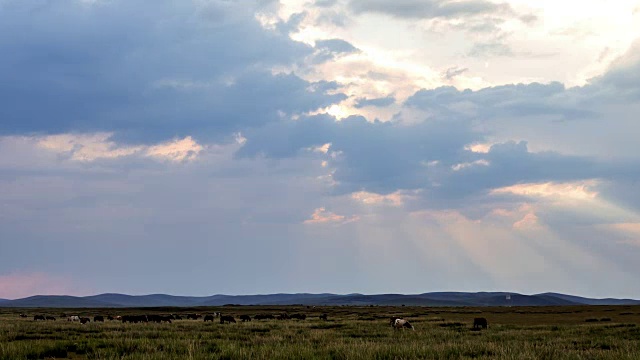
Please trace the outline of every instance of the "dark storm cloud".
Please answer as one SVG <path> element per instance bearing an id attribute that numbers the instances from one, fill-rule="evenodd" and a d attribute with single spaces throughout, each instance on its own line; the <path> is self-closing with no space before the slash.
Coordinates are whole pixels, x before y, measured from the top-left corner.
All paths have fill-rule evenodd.
<path id="1" fill-rule="evenodd" d="M 563 84 L 555 82 L 554 83 L 544 84 L 537 83 L 508 85 L 486 88 L 477 91 L 467 90 L 458 90 L 454 87 L 442 87 L 430 90 L 419 90 L 406 101 L 405 105 L 436 113 L 442 116 L 449 115 L 466 116 L 453 105 L 462 103 L 473 106 L 474 118 L 487 119 L 498 116 L 539 116 L 550 115 L 557 116 L 563 119 L 570 119 L 593 116 L 593 112 L 587 108 L 587 104 L 576 89 L 566 89 Z"/>
<path id="2" fill-rule="evenodd" d="M 472 201 L 486 201 L 491 190 L 518 184 L 546 182 L 571 182 L 592 179 L 616 182 L 640 179 L 638 160 L 628 159 L 614 162 L 592 156 L 569 155 L 558 152 L 531 152 L 526 141 L 508 141 L 493 145 L 488 153 L 479 153 L 465 149 L 470 143 L 486 141 L 488 134 L 478 129 L 499 120 L 519 124 L 530 124 L 550 122 L 566 122 L 579 133 L 581 121 L 589 121 L 591 125 L 600 123 L 603 131 L 606 125 L 607 116 L 602 107 L 617 103 L 598 96 L 619 89 L 630 91 L 638 88 L 635 84 L 625 81 L 625 71 L 632 77 L 637 61 L 612 68 L 612 72 L 583 87 L 568 88 L 557 82 L 546 84 L 535 83 L 498 86 L 475 91 L 444 87 L 419 91 L 407 99 L 403 107 L 425 111 L 425 121 L 403 123 L 401 114 L 392 122 L 368 122 L 356 116 L 337 122 L 327 116 L 309 117 L 293 122 L 272 123 L 256 132 L 247 132 L 248 142 L 240 152 L 240 156 L 292 157 L 308 148 L 331 142 L 330 152 L 334 154 L 326 159 L 334 170 L 335 192 L 340 193 L 362 190 L 385 194 L 401 189 L 410 190 L 421 190 L 425 200 L 418 207 L 445 208 L 462 208 Z"/>
<path id="3" fill-rule="evenodd" d="M 480 135 L 472 131 L 469 122 L 454 120 L 427 122 L 411 126 L 404 126 L 393 123 L 369 122 L 361 117 L 351 117 L 338 122 L 332 118 L 323 116 L 305 118 L 292 122 L 273 123 L 256 133 L 247 133 L 248 141 L 238 154 L 240 157 L 261 155 L 279 158 L 294 156 L 306 148 L 331 143 L 330 151 L 335 152 L 336 156 L 330 163 L 337 168 L 332 178 L 339 183 L 335 191 L 339 193 L 355 191 L 362 189 L 380 193 L 389 193 L 399 189 L 416 189 L 426 187 L 429 183 L 427 162 L 442 159 L 447 162 L 457 158 L 464 145 L 480 139 Z"/>
<path id="4" fill-rule="evenodd" d="M 304 90 L 311 84 L 293 75 L 271 75 L 271 66 L 292 64 L 313 52 L 312 48 L 290 40 L 287 34 L 265 30 L 255 20 L 252 12 L 262 5 L 253 3 L 157 1 L 152 6 L 142 1 L 117 1 L 89 4 L 69 0 L 42 3 L 15 1 L 5 2 L 0 13 L 0 111 L 0 134 L 16 134 L 109 131 L 115 132 L 118 139 L 140 142 L 160 141 L 177 136 L 192 135 L 202 138 L 217 138 L 246 127 L 258 126 L 277 118 L 279 112 L 289 113 L 308 112 L 342 98 Z"/>

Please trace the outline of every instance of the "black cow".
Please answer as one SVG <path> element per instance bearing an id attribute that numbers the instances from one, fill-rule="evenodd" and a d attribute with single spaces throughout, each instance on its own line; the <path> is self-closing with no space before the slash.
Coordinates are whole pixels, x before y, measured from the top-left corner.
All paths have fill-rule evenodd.
<path id="1" fill-rule="evenodd" d="M 80 317 L 80 323 L 83 324 L 89 323 L 91 321 L 90 318 L 86 317 Z"/>
<path id="2" fill-rule="evenodd" d="M 304 314 L 294 314 L 289 317 L 292 319 L 304 320 L 306 319 L 306 315 Z"/>
<path id="3" fill-rule="evenodd" d="M 148 319 L 146 315 L 123 315 L 121 319 L 122 323 L 128 323 L 126 322 L 133 323 L 147 323 Z"/>
<path id="4" fill-rule="evenodd" d="M 210 314 L 204 316 L 204 322 L 210 321 L 213 322 L 214 320 L 214 316 Z"/>
<path id="5" fill-rule="evenodd" d="M 106 317 L 108 318 L 106 319 L 111 321 L 115 319 L 113 316 L 109 315 Z"/>
<path id="6" fill-rule="evenodd" d="M 254 316 L 254 319 L 257 320 L 271 319 L 275 319 L 275 317 L 273 315 L 269 314 L 258 314 Z"/>
<path id="7" fill-rule="evenodd" d="M 48 320 L 56 321 L 56 318 L 52 316 L 46 316 L 45 319 Z"/>
<path id="8" fill-rule="evenodd" d="M 161 315 L 146 315 L 148 323 L 149 322 L 153 322 L 160 323 L 164 322 L 171 323 L 172 318 L 171 316 Z"/>
<path id="9" fill-rule="evenodd" d="M 236 323 L 235 317 L 226 315 L 220 317 L 220 324 L 224 324 L 225 322 L 230 323 Z"/>
<path id="10" fill-rule="evenodd" d="M 475 329 L 483 329 L 481 328 L 487 329 L 488 327 L 488 323 L 486 318 L 474 318 L 473 327 Z"/>
<path id="11" fill-rule="evenodd" d="M 240 318 L 240 320 L 244 322 L 249 321 L 251 321 L 251 317 L 248 315 L 241 315 Z"/>
<path id="12" fill-rule="evenodd" d="M 104 322 L 104 317 L 100 315 L 96 316 L 95 315 L 93 321 L 96 322 Z"/>
<path id="13" fill-rule="evenodd" d="M 326 313 L 322 314 L 319 317 L 320 320 L 324 320 L 327 321 L 328 319 L 328 317 Z"/>
<path id="14" fill-rule="evenodd" d="M 188 314 L 186 315 L 187 319 L 189 319 L 196 320 L 202 317 L 202 315 L 198 314 Z"/>
<path id="15" fill-rule="evenodd" d="M 398 319 L 402 319 L 399 317 L 390 317 L 389 319 L 389 323 L 391 327 L 394 327 L 395 323 L 395 321 Z"/>
<path id="16" fill-rule="evenodd" d="M 46 321 L 46 320 L 44 315 L 35 315 L 33 319 L 34 321 L 43 320 L 41 321 Z"/>

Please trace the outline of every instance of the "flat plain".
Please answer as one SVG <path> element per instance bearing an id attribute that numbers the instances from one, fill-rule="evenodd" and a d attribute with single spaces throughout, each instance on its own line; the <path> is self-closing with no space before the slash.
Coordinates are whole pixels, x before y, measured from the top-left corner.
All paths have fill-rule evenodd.
<path id="1" fill-rule="evenodd" d="M 224 306 L 200 308 L 36 309 L 0 308 L 0 360 L 35 359 L 612 359 L 640 359 L 640 306 L 485 307 L 334 306 Z M 106 316 L 153 314 L 161 315 L 198 313 L 203 315 L 216 313 L 235 316 L 237 323 L 220 324 L 218 317 L 212 323 L 199 320 L 174 320 L 170 323 L 125 323 L 115 320 L 106 320 Z M 306 314 L 306 319 L 240 321 L 240 315 L 277 314 Z M 395 330 L 388 324 L 391 315 L 408 319 L 416 330 Z M 92 322 L 85 325 L 62 318 L 62 314 L 91 317 Z M 475 317 L 487 318 L 489 329 L 478 330 L 471 328 Z M 34 315 L 54 316 L 57 321 L 34 321 Z M 92 321 L 96 315 L 104 315 L 105 323 Z M 321 314 L 327 314 L 327 320 L 319 319 Z"/>

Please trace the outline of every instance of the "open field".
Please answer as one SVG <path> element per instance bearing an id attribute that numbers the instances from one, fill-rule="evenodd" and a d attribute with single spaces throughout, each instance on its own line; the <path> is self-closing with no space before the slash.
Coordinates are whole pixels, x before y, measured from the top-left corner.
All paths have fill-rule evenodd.
<path id="1" fill-rule="evenodd" d="M 0 309 L 0 360 L 33 359 L 239 359 L 247 358 L 268 359 L 640 359 L 640 306 L 510 307 L 457 308 L 409 307 L 331 307 L 281 306 L 225 306 L 212 308 L 77 309 Z M 213 323 L 200 320 L 176 320 L 171 323 L 152 323 L 124 324 L 118 321 L 108 321 L 83 325 L 60 318 L 61 313 L 92 317 L 98 315 L 214 313 L 234 316 L 239 323 L 222 325 L 217 318 Z M 255 320 L 244 323 L 239 321 L 239 315 L 278 314 L 306 313 L 307 320 Z M 399 316 L 410 320 L 416 330 L 392 330 L 388 321 L 389 316 Z M 488 319 L 489 329 L 475 332 L 471 329 L 475 316 Z M 56 316 L 57 321 L 33 321 L 35 314 Z M 323 313 L 328 314 L 328 322 L 317 318 Z M 20 313 L 28 314 L 29 318 L 19 318 Z"/>

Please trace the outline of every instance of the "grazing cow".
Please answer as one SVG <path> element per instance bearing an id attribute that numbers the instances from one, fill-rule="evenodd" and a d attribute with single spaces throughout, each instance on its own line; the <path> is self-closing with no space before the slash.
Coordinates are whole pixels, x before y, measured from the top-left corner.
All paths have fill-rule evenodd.
<path id="1" fill-rule="evenodd" d="M 93 321 L 96 322 L 104 322 L 104 317 L 100 315 L 97 315 L 96 317 L 95 315 Z"/>
<path id="2" fill-rule="evenodd" d="M 389 319 L 389 323 L 391 327 L 394 327 L 395 325 L 395 321 L 398 319 L 402 319 L 399 317 L 390 317 Z"/>
<path id="3" fill-rule="evenodd" d="M 91 321 L 90 318 L 86 317 L 80 317 L 80 323 L 83 324 L 89 323 Z"/>
<path id="4" fill-rule="evenodd" d="M 415 330 L 413 326 L 407 320 L 398 318 L 398 319 L 395 320 L 394 326 L 394 330 L 408 328 Z"/>
<path id="5" fill-rule="evenodd" d="M 279 315 L 275 318 L 279 320 L 284 320 L 291 319 L 291 315 L 290 317 L 287 313 L 283 313 Z"/>
<path id="6" fill-rule="evenodd" d="M 292 319 L 304 320 L 306 319 L 306 315 L 304 314 L 294 314 L 289 317 Z"/>
<path id="7" fill-rule="evenodd" d="M 488 323 L 486 318 L 474 318 L 473 327 L 473 329 L 483 329 L 481 328 L 487 329 L 488 327 Z"/>
<path id="8" fill-rule="evenodd" d="M 23 313 L 22 313 L 18 315 L 22 318 L 26 318 L 29 316 Z"/>
<path id="9" fill-rule="evenodd" d="M 71 315 L 73 316 L 69 316 L 67 320 L 70 321 L 80 321 L 80 320 L 79 316 L 75 315 Z"/>
<path id="10" fill-rule="evenodd" d="M 188 314 L 186 315 L 187 319 L 189 319 L 196 320 L 202 317 L 202 315 L 198 314 Z"/>
<path id="11" fill-rule="evenodd" d="M 175 321 L 176 320 L 181 320 L 183 319 L 182 316 L 178 315 L 179 314 L 174 314 L 173 316 Z"/>
<path id="12" fill-rule="evenodd" d="M 269 314 L 259 314 L 254 316 L 254 319 L 259 320 L 271 319 L 272 320 L 276 318 L 273 315 Z"/>
<path id="13" fill-rule="evenodd" d="M 324 313 L 320 315 L 319 318 L 320 320 L 324 320 L 327 321 L 328 319 L 328 317 L 326 313 Z"/>
<path id="14" fill-rule="evenodd" d="M 48 320 L 56 321 L 56 318 L 52 316 L 46 316 L 45 319 Z"/>
<path id="15" fill-rule="evenodd" d="M 248 315 L 241 315 L 240 318 L 240 320 L 244 322 L 249 321 L 251 321 L 251 317 Z"/>
<path id="16" fill-rule="evenodd" d="M 161 315 L 146 315 L 147 321 L 150 322 L 162 323 L 163 322 L 171 323 L 172 318 L 171 316 Z"/>
<path id="17" fill-rule="evenodd" d="M 122 324 L 123 323 L 128 323 L 126 322 L 133 323 L 147 323 L 148 319 L 147 315 L 125 315 L 121 317 Z"/>
<path id="18" fill-rule="evenodd" d="M 35 321 L 41 320 L 44 321 L 46 320 L 44 315 L 35 315 L 33 319 Z"/>
<path id="19" fill-rule="evenodd" d="M 204 322 L 210 321 L 213 322 L 214 320 L 214 316 L 210 314 L 204 316 Z"/>
<path id="20" fill-rule="evenodd" d="M 225 315 L 220 317 L 220 324 L 224 324 L 226 322 L 230 324 L 231 323 L 236 323 L 236 321 L 234 317 L 233 316 Z"/>
<path id="21" fill-rule="evenodd" d="M 108 320 L 112 321 L 116 319 L 112 316 L 110 315 L 108 315 L 107 317 L 107 321 Z"/>

